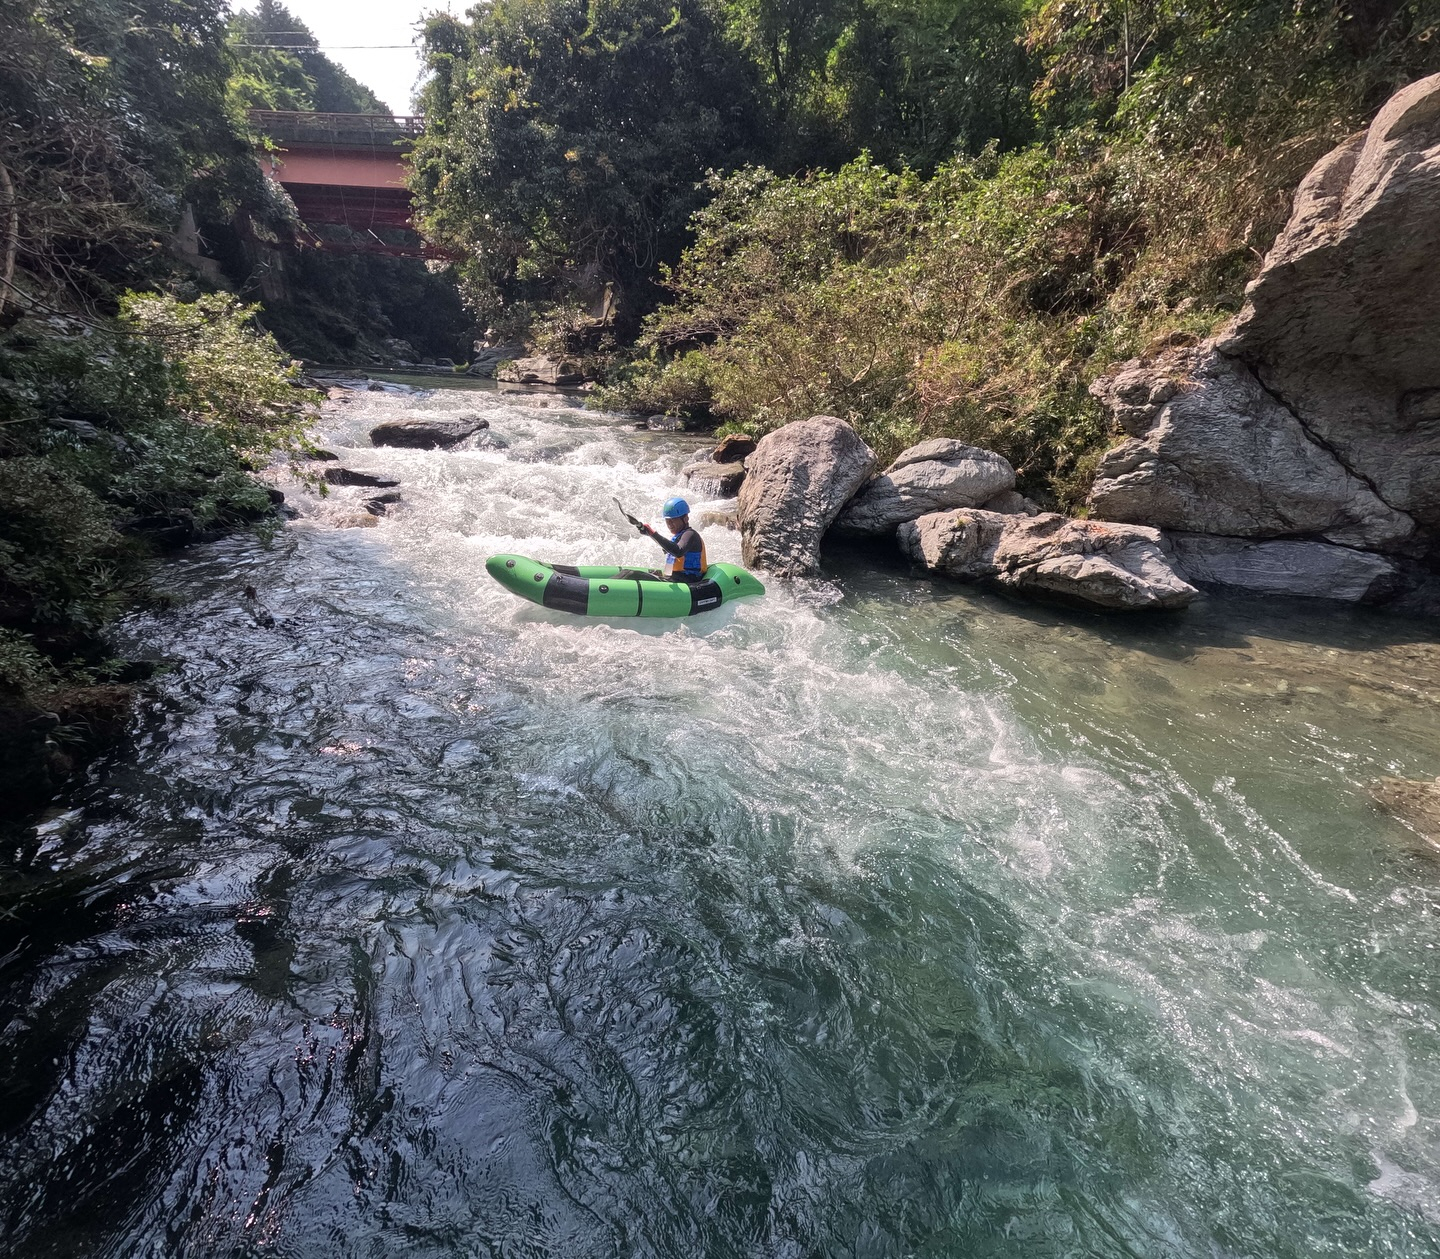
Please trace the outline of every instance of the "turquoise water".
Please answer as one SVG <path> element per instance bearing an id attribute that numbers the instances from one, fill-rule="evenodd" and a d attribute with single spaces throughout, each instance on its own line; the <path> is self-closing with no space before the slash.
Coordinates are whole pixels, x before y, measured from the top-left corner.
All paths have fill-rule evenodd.
<path id="1" fill-rule="evenodd" d="M 129 646 L 168 660 L 132 742 L 1 866 L 0 1232 L 11 1255 L 695 1256 L 1430 1256 L 1440 1251 L 1438 865 L 1427 849 L 1368 802 L 1374 778 L 1440 774 L 1440 655 L 1421 627 L 1311 609 L 1212 603 L 1158 622 L 1094 620 L 919 581 L 868 556 L 832 555 L 828 582 L 785 588 L 685 624 L 581 622 L 516 600 L 483 574 L 484 558 L 503 549 L 569 562 L 654 561 L 608 500 L 653 514 L 696 444 L 530 396 L 369 394 L 333 410 L 325 437 L 349 464 L 403 481 L 399 510 L 361 529 L 358 490 L 315 501 L 270 547 L 246 538 L 181 554 L 166 574 L 180 606 L 124 627 Z M 493 422 L 485 447 L 449 453 L 369 449 L 365 429 L 395 412 L 477 410 Z M 277 624 L 258 628 L 238 596 L 257 585 Z M 739 560 L 735 534 L 710 527 L 711 559 Z"/>

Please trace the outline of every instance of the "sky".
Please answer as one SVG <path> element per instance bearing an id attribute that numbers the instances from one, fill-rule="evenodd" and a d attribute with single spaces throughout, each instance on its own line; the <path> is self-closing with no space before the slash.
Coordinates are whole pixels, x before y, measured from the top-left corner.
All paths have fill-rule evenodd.
<path id="1" fill-rule="evenodd" d="M 395 114 L 411 113 L 411 100 L 421 69 L 418 50 L 413 44 L 416 24 L 424 14 L 447 9 L 462 15 L 470 0 L 343 0 L 282 0 L 287 8 L 314 33 L 323 51 L 384 100 Z M 357 49 L 346 45 L 401 45 L 393 48 Z M 240 3 L 237 8 L 253 9 L 253 5 Z"/>

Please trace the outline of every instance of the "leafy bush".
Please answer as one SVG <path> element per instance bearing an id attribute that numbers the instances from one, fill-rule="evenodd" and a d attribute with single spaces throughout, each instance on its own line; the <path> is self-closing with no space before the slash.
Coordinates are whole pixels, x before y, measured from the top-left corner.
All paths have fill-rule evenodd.
<path id="1" fill-rule="evenodd" d="M 251 476 L 252 461 L 298 441 L 313 394 L 292 387 L 294 368 L 270 338 L 250 325 L 253 310 L 222 294 L 183 304 L 168 296 L 129 294 L 121 318 L 106 328 L 76 327 L 78 335 L 56 336 L 53 327 L 22 324 L 0 348 L 0 394 L 13 418 L 0 428 L 0 629 L 33 637 L 66 677 L 101 650 L 94 635 L 110 619 L 145 593 L 148 522 L 179 524 L 189 534 L 251 522 L 270 511 L 269 493 Z M 7 639 L 7 658 L 18 672 L 29 650 Z"/>
<path id="2" fill-rule="evenodd" d="M 1115 297 L 1138 270 L 1153 229 L 1137 208 L 1145 198 L 1130 182 L 1136 173 L 1099 150 L 1058 155 L 1035 149 L 946 163 L 927 181 L 908 171 L 890 172 L 864 158 L 838 171 L 787 181 L 753 169 L 715 183 L 715 200 L 696 217 L 697 239 L 669 280 L 677 301 L 650 321 L 645 338 L 651 356 L 596 396 L 601 405 L 682 407 L 703 396 L 716 414 L 758 432 L 816 413 L 849 418 L 884 459 L 922 438 L 949 434 L 1000 451 L 1013 461 L 1026 489 L 1071 507 L 1085 489 L 1075 475 L 1105 436 L 1104 424 L 1085 387 L 1096 364 L 1135 349 L 1150 328 L 1146 314 Z"/>
<path id="3" fill-rule="evenodd" d="M 208 294 L 188 304 L 163 295 L 130 293 L 121 301 L 121 325 L 157 348 L 169 369 L 165 408 L 183 420 L 212 429 L 239 454 L 262 455 L 286 443 L 298 442 L 310 406 L 319 395 L 292 387 L 301 366 L 283 353 L 270 335 L 257 330 L 252 323 L 260 307 L 243 305 L 229 293 Z"/>

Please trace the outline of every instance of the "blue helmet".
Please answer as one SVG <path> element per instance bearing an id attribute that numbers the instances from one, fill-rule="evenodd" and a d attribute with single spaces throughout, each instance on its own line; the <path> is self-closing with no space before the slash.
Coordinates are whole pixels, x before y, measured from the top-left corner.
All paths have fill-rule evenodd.
<path id="1" fill-rule="evenodd" d="M 690 510 L 689 504 L 683 498 L 672 497 L 663 504 L 662 510 L 663 516 L 667 519 L 677 519 L 689 516 Z"/>

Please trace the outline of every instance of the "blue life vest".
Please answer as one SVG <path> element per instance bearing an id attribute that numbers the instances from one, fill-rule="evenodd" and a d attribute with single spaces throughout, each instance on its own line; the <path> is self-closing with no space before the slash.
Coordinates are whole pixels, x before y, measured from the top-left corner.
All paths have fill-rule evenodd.
<path id="1" fill-rule="evenodd" d="M 708 567 L 704 539 L 693 529 L 687 529 L 672 535 L 671 542 L 678 546 L 682 537 L 689 532 L 694 532 L 700 543 L 698 550 L 692 550 L 680 556 L 672 556 L 667 554 L 663 570 L 666 576 L 672 579 L 700 579 Z"/>

